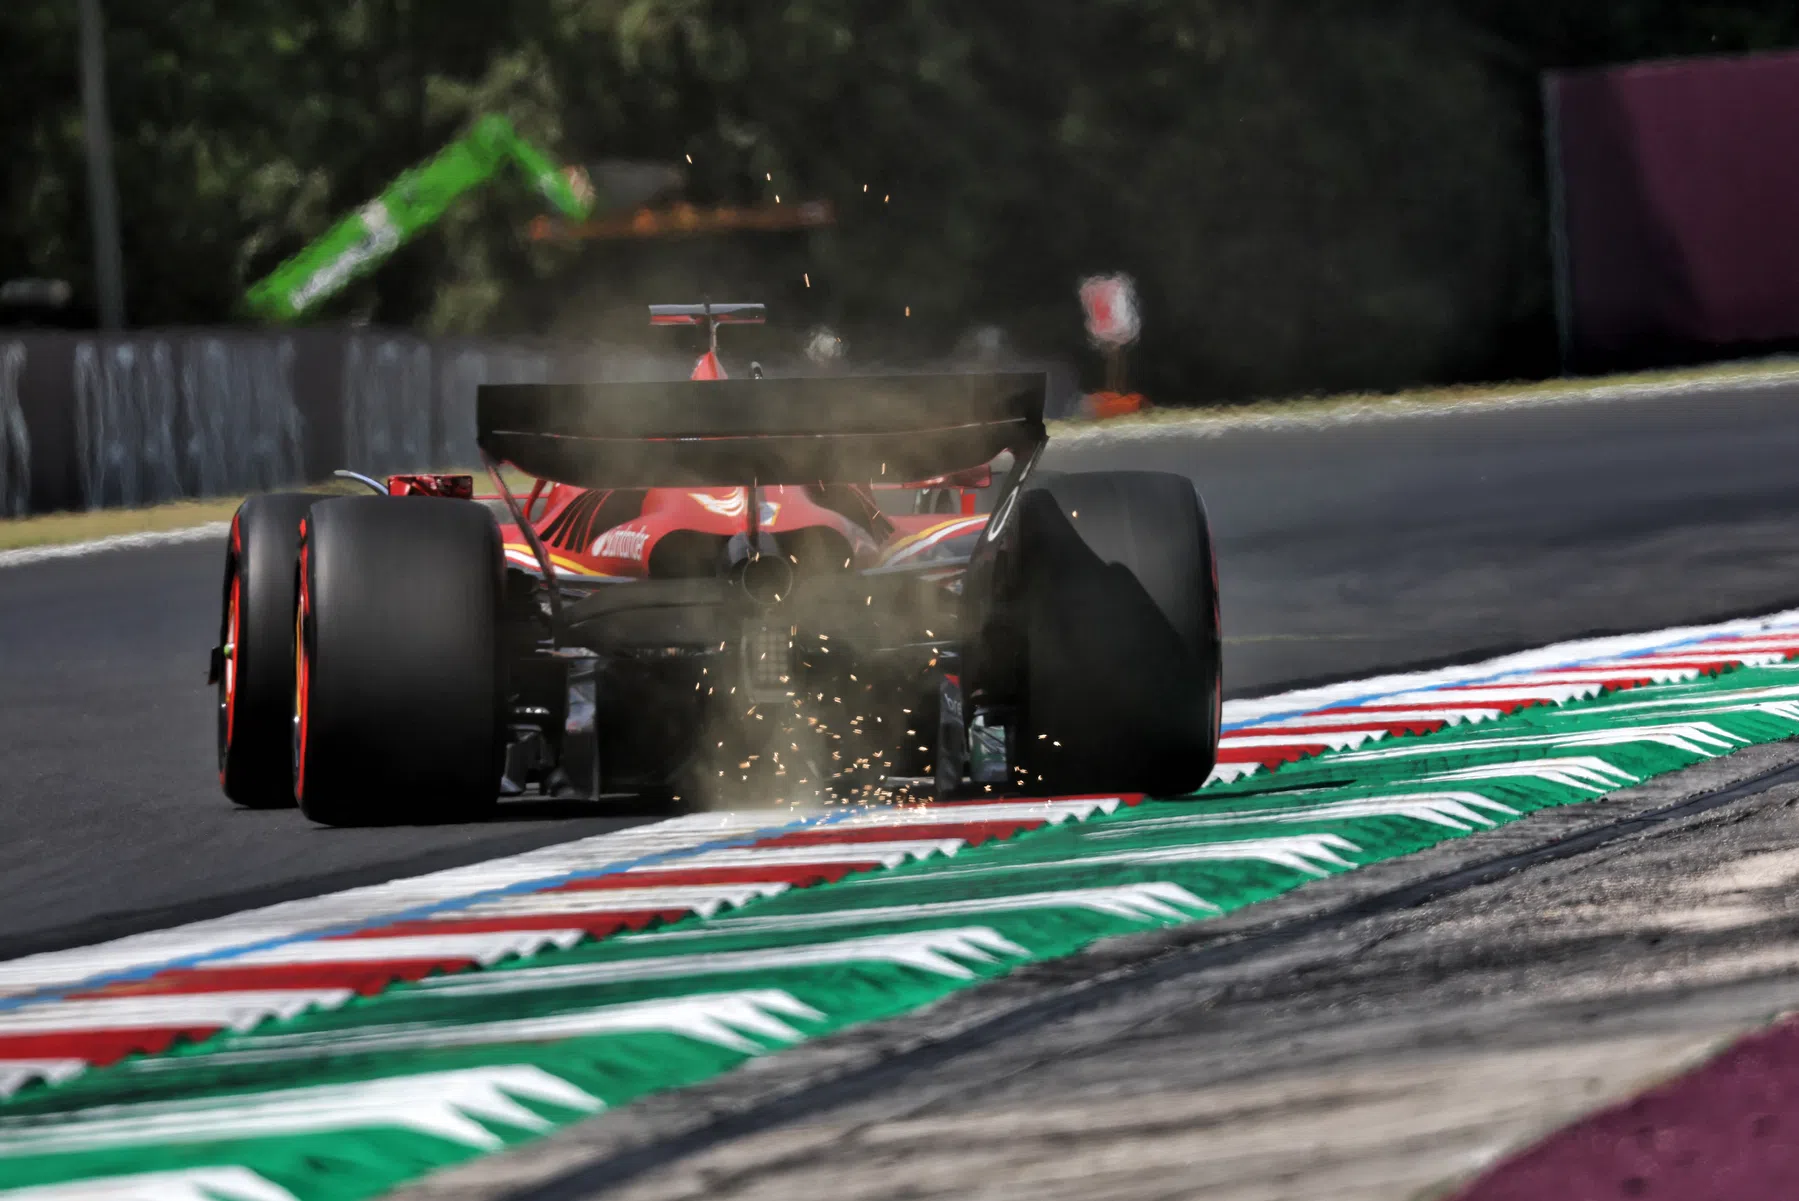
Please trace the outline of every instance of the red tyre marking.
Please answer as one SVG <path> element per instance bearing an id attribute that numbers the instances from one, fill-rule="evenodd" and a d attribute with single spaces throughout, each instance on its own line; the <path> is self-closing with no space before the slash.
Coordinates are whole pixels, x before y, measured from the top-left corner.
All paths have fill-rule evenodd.
<path id="1" fill-rule="evenodd" d="M 223 667 L 227 728 L 226 733 L 227 755 L 231 746 L 234 730 L 237 661 L 240 624 L 241 576 L 234 572 L 229 596 L 226 638 L 226 646 L 230 648 Z"/>
<path id="2" fill-rule="evenodd" d="M 232 518 L 229 542 L 229 556 L 231 585 L 228 597 L 226 627 L 222 641 L 231 648 L 231 654 L 224 664 L 222 678 L 225 692 L 226 724 L 224 753 L 220 758 L 219 776 L 221 787 L 226 786 L 227 770 L 234 731 L 235 703 L 236 648 L 240 619 L 240 574 L 237 568 L 242 559 L 241 508 Z"/>
<path id="3" fill-rule="evenodd" d="M 306 524 L 303 520 L 301 527 L 301 544 L 298 563 L 299 585 L 295 624 L 295 676 L 296 680 L 295 703 L 296 726 L 295 761 L 295 800 L 303 802 L 304 796 L 310 681 L 310 662 L 305 640 L 305 628 L 310 609 L 309 584 L 309 548 L 306 541 Z"/>

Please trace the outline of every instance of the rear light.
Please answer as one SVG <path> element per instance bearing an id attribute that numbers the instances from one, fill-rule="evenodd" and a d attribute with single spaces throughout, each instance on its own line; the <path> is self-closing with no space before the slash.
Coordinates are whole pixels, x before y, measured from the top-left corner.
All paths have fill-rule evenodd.
<path id="1" fill-rule="evenodd" d="M 742 647 L 747 690 L 752 703 L 781 703 L 797 693 L 795 658 L 790 625 L 750 621 L 743 630 Z"/>

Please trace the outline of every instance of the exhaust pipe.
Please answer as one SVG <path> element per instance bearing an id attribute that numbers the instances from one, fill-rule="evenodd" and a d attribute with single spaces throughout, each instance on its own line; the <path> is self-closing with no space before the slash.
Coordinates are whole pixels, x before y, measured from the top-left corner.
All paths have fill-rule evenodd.
<path id="1" fill-rule="evenodd" d="M 752 602 L 764 607 L 774 607 L 791 593 L 796 579 L 793 564 L 780 550 L 772 537 L 765 534 L 759 537 L 757 546 L 752 547 L 747 536 L 741 533 L 732 537 L 728 547 L 730 562 L 730 577 Z"/>

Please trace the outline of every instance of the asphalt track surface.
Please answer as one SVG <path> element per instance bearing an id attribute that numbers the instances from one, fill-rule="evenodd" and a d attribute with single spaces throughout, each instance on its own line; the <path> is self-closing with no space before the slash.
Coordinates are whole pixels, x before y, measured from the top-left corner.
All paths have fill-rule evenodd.
<path id="1" fill-rule="evenodd" d="M 1218 539 L 1231 695 L 1466 658 L 1595 633 L 1650 628 L 1799 605 L 1799 388 L 1749 388 L 1633 400 L 1508 406 L 1353 423 L 1102 437 L 1057 449 L 1051 464 L 1065 469 L 1125 466 L 1186 471 L 1201 483 Z M 0 958 L 85 942 L 564 841 L 644 818 L 527 801 L 490 825 L 351 830 L 316 829 L 292 812 L 241 812 L 219 795 L 213 763 L 212 691 L 204 682 L 205 651 L 216 639 L 221 545 L 203 542 L 0 569 Z"/>
<path id="2" fill-rule="evenodd" d="M 820 1195 L 959 1201 L 1390 1201 L 1431 1198 L 1483 1201 L 1791 1196 L 1790 1171 L 1775 1189 L 1729 1187 L 1789 1164 L 1790 1139 L 1765 1136 L 1784 1119 L 1761 1076 L 1735 1083 L 1743 1112 L 1707 1113 L 1690 1100 L 1611 1124 L 1629 1135 L 1573 1145 L 1546 1170 L 1509 1173 L 1465 1197 L 1458 1186 L 1556 1129 L 1705 1061 L 1734 1039 L 1792 1011 L 1799 873 L 1799 750 L 1788 743 L 1760 746 L 1586 805 L 1568 807 L 1323 881 L 1229 918 L 1188 928 L 1188 952 L 1131 952 L 1094 947 L 1059 976 L 1102 980 L 1046 1021 L 1025 1022 L 905 1073 L 891 1070 L 920 1026 L 961 1029 L 953 1002 L 885 1034 L 894 1056 L 876 1088 L 823 1088 L 830 1100 L 756 1123 L 688 1153 L 604 1160 L 565 1180 L 503 1193 L 449 1175 L 427 1180 L 395 1201 L 766 1201 Z M 712 1114 L 735 1082 L 726 1076 L 664 1105 Z M 854 1053 L 847 1034 L 814 1046 L 814 1071 Z"/>

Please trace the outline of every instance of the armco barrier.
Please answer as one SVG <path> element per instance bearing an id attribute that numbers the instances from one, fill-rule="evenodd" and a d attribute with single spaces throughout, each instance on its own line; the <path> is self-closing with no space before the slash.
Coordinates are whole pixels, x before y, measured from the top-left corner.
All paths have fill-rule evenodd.
<path id="1" fill-rule="evenodd" d="M 0 517 L 53 510 L 153 503 L 178 497 L 226 494 L 316 480 L 342 465 L 374 473 L 475 461 L 473 399 L 480 383 L 654 378 L 685 369 L 685 359 L 635 352 L 468 339 L 426 339 L 387 330 L 336 329 L 271 332 L 168 330 L 120 336 L 57 332 L 0 334 Z"/>
<path id="2" fill-rule="evenodd" d="M 479 339 L 425 338 L 367 327 L 264 332 L 212 329 L 171 329 L 120 336 L 63 332 L 0 332 L 0 517 L 58 510 L 149 504 L 182 497 L 226 495 L 323 479 L 340 466 L 371 473 L 474 464 L 475 391 L 481 383 L 679 379 L 688 374 L 692 355 L 672 347 L 659 355 L 633 348 Z M 1079 405 L 1077 379 L 1065 364 L 1007 360 L 1003 362 L 943 360 L 914 370 L 1045 370 L 1051 377 L 1050 416 L 1068 415 Z M 804 370 L 804 364 L 769 362 L 774 375 Z"/>

